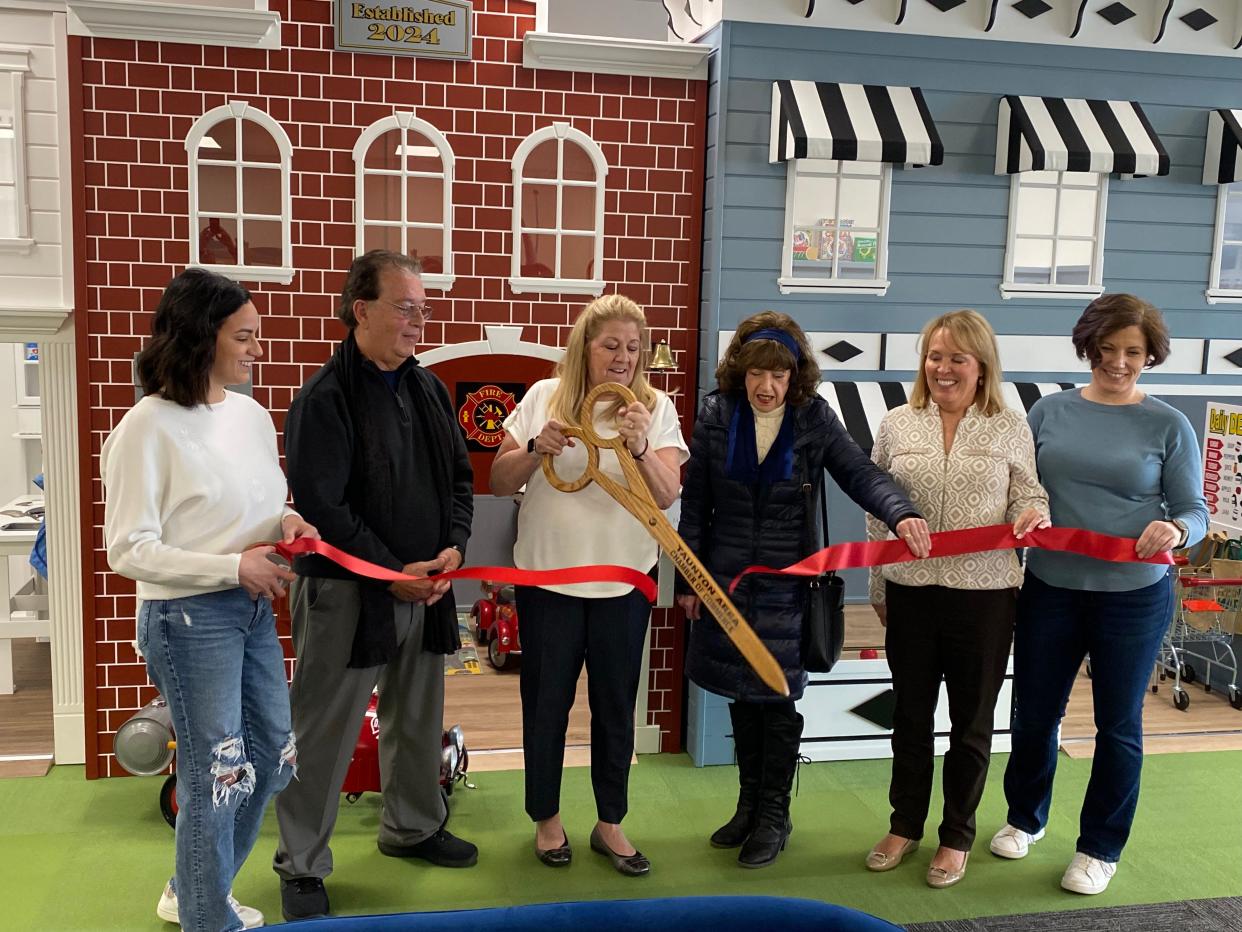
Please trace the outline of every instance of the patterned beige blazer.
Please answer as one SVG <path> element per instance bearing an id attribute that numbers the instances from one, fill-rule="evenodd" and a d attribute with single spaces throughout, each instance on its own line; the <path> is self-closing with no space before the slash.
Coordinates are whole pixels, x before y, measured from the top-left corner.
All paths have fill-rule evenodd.
<path id="1" fill-rule="evenodd" d="M 1048 497 L 1037 477 L 1032 436 L 1024 415 L 1008 408 L 986 417 L 972 404 L 959 423 L 950 452 L 946 455 L 938 405 L 930 401 L 921 411 L 907 404 L 890 411 L 882 421 L 873 450 L 873 460 L 890 473 L 924 515 L 932 533 L 1012 522 L 1028 507 L 1048 515 Z M 906 586 L 940 586 L 967 589 L 1000 589 L 1020 586 L 1023 571 L 1014 551 L 997 551 L 936 559 L 934 552 L 926 559 L 871 569 L 871 601 L 884 603 L 884 579 Z M 868 537 L 876 541 L 892 537 L 887 526 L 867 515 Z"/>

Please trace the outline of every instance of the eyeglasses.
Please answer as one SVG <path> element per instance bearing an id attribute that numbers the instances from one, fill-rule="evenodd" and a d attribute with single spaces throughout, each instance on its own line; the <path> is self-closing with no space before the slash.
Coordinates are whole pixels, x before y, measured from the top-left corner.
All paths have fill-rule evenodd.
<path id="1" fill-rule="evenodd" d="M 420 305 L 404 305 L 395 303 L 382 298 L 377 297 L 375 300 L 386 304 L 395 309 L 402 318 L 408 321 L 412 319 L 417 315 L 424 321 L 431 320 L 433 313 L 432 306 L 426 303 Z"/>

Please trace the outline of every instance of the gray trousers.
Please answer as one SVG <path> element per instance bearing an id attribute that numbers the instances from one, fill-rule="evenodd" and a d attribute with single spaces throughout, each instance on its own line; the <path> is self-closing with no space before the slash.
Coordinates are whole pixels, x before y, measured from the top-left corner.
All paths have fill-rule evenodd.
<path id="1" fill-rule="evenodd" d="M 298 741 L 297 776 L 275 800 L 280 837 L 273 867 L 282 878 L 328 876 L 333 866 L 329 844 L 341 802 L 341 790 L 373 688 L 378 687 L 379 754 L 382 803 L 378 840 L 387 844 L 412 845 L 434 834 L 445 823 L 446 811 L 439 784 L 443 724 L 444 656 L 422 651 L 424 606 L 395 601 L 398 654 L 388 664 L 364 669 L 348 667 L 360 606 L 357 582 L 299 576 L 291 588 L 292 630 L 297 662 L 290 689 L 293 729 Z"/>

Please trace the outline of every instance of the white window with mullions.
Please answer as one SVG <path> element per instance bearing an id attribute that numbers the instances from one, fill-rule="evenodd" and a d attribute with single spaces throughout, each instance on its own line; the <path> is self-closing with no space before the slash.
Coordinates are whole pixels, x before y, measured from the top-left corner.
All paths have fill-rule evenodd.
<path id="1" fill-rule="evenodd" d="M 605 284 L 602 277 L 605 180 L 609 169 L 601 149 L 589 136 L 562 121 L 531 133 L 518 147 L 513 158 L 514 195 L 512 273 L 509 286 L 516 295 L 531 292 L 601 295 Z"/>
<path id="2" fill-rule="evenodd" d="M 456 156 L 444 135 L 429 123 L 408 112 L 398 112 L 375 122 L 362 131 L 353 149 L 356 170 L 355 222 L 358 253 L 382 248 L 419 259 L 422 266 L 422 281 L 426 287 L 448 291 L 455 281 L 452 239 L 452 193 Z"/>
<path id="3" fill-rule="evenodd" d="M 190 238 L 190 266 L 204 267 L 242 281 L 290 283 L 293 279 L 291 232 L 291 196 L 290 181 L 292 146 L 283 128 L 268 114 L 244 102 L 230 102 L 207 112 L 194 123 L 187 136 Z"/>
<path id="4" fill-rule="evenodd" d="M 1029 171 L 1012 174 L 1007 245 L 1001 294 L 1004 298 L 1023 297 L 1081 299 L 1098 297 L 1103 291 L 1103 258 L 1107 200 L 1108 174 L 1098 172 Z"/>
<path id="5" fill-rule="evenodd" d="M 1219 185 L 1212 261 L 1209 285 L 1206 296 L 1209 303 L 1242 303 L 1242 181 Z"/>
<path id="6" fill-rule="evenodd" d="M 839 292 L 884 295 L 888 287 L 887 272 L 888 226 L 892 167 L 889 163 L 801 158 L 787 162 L 787 193 L 782 271 L 778 284 L 782 293 L 834 290 Z"/>

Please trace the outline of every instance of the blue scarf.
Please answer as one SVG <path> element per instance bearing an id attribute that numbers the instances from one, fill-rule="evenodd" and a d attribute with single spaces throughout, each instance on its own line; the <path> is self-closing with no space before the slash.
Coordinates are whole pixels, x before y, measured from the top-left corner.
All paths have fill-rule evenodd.
<path id="1" fill-rule="evenodd" d="M 726 471 L 728 478 L 747 484 L 770 484 L 791 478 L 793 465 L 794 428 L 792 406 L 787 405 L 778 435 L 761 464 L 758 459 L 754 412 L 748 400 L 743 395 L 737 402 L 729 423 Z"/>

